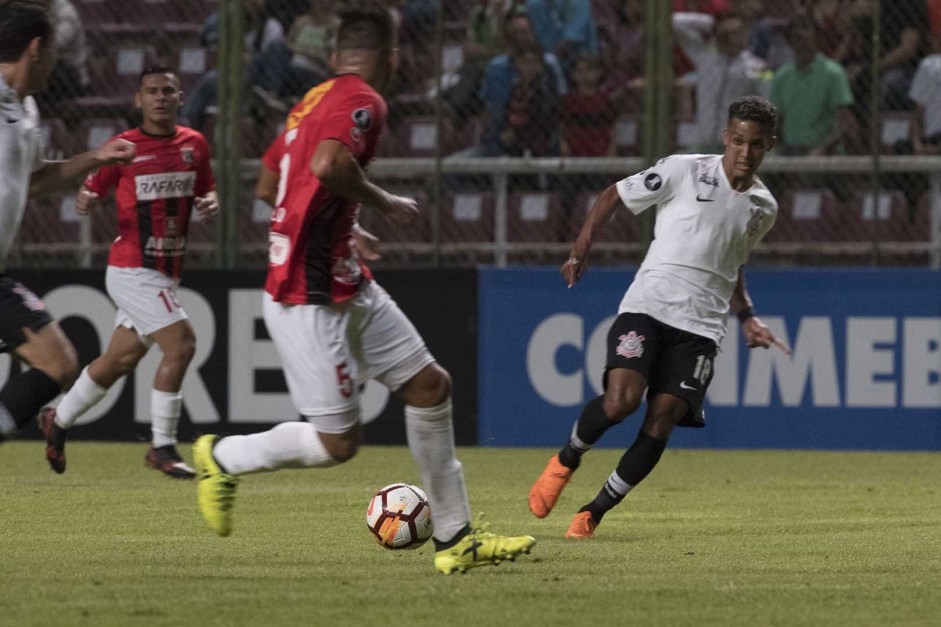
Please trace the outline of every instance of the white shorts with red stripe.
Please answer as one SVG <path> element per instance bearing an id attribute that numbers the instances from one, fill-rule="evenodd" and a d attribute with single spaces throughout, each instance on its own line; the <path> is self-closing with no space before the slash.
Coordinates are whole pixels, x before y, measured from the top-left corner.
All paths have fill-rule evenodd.
<path id="1" fill-rule="evenodd" d="M 276 302 L 265 292 L 263 307 L 268 332 L 278 348 L 291 398 L 298 411 L 323 433 L 343 433 L 359 420 L 359 386 L 372 378 L 394 391 L 435 361 L 415 327 L 383 288 L 371 281 L 351 300 L 338 305 L 285 305 Z"/>
<path id="2" fill-rule="evenodd" d="M 177 292 L 178 282 L 156 270 L 145 268 L 128 268 L 108 266 L 106 273 L 106 290 L 118 308 L 114 327 L 123 326 L 136 331 L 148 346 L 152 342 L 149 335 L 181 320 L 187 319 L 187 315 L 180 304 Z"/>

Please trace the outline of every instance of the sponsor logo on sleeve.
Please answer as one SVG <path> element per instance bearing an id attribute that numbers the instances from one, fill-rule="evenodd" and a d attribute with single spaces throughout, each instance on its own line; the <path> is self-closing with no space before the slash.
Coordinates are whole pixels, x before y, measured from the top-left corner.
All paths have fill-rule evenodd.
<path id="1" fill-rule="evenodd" d="M 279 266 L 287 262 L 290 255 L 291 247 L 290 238 L 282 233 L 269 232 L 269 261 L 272 265 Z"/>

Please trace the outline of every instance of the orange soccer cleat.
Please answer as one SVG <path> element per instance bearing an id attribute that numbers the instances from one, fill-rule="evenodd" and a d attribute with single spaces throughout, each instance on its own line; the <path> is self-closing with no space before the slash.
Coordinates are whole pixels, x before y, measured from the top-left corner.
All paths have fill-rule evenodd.
<path id="1" fill-rule="evenodd" d="M 565 535 L 566 538 L 587 539 L 592 538 L 598 525 L 593 518 L 589 511 L 583 511 L 577 513 L 573 519 Z"/>
<path id="2" fill-rule="evenodd" d="M 529 494 L 529 510 L 538 518 L 544 518 L 549 515 L 554 507 L 563 489 L 570 480 L 574 470 L 561 464 L 557 453 L 549 461 L 546 467 L 531 487 Z"/>

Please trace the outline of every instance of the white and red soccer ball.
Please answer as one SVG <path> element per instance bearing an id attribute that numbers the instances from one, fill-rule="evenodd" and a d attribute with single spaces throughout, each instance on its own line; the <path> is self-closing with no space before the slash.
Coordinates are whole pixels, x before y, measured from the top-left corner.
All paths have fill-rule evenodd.
<path id="1" fill-rule="evenodd" d="M 379 544 L 388 549 L 413 549 L 422 545 L 431 538 L 434 530 L 430 506 L 425 493 L 418 487 L 404 483 L 394 483 L 381 488 L 370 500 L 366 515 L 366 521 L 369 531 Z"/>

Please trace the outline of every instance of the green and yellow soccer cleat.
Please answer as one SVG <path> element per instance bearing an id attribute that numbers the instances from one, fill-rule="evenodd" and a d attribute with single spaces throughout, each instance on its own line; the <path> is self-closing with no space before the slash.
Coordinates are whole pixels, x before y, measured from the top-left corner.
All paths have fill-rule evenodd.
<path id="1" fill-rule="evenodd" d="M 219 436 L 205 435 L 197 439 L 193 446 L 193 456 L 197 479 L 198 499 L 199 510 L 210 528 L 220 536 L 228 536 L 232 530 L 232 511 L 238 479 L 236 476 L 224 472 L 212 456 L 212 448 Z"/>
<path id="2" fill-rule="evenodd" d="M 502 536 L 478 530 L 473 530 L 452 547 L 438 551 L 435 556 L 435 567 L 441 572 L 447 575 L 455 571 L 463 573 L 472 568 L 488 565 L 495 565 L 504 560 L 514 561 L 519 554 L 529 554 L 536 541 L 532 536 Z"/>

